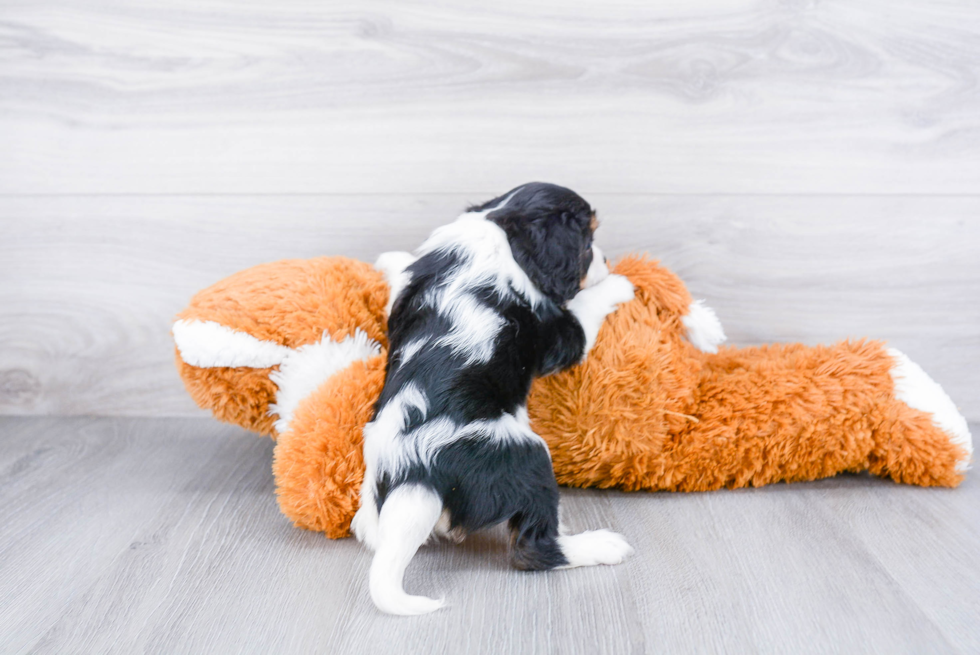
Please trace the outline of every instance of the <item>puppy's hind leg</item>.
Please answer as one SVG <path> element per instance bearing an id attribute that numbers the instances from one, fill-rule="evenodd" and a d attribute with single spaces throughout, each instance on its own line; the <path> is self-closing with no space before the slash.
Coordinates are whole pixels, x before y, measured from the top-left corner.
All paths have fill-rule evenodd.
<path id="1" fill-rule="evenodd" d="M 369 469 L 365 474 L 360 496 L 360 505 L 351 522 L 351 531 L 358 540 L 373 551 L 377 549 L 379 515 L 375 493 L 375 483 L 373 474 Z"/>
<path id="2" fill-rule="evenodd" d="M 587 531 L 576 535 L 565 535 L 558 523 L 557 502 L 554 509 L 543 507 L 540 500 L 526 511 L 514 516 L 510 523 L 513 541 L 512 562 L 516 568 L 527 570 L 543 570 L 604 564 L 611 565 L 622 563 L 633 551 L 622 535 L 608 530 Z"/>
<path id="3" fill-rule="evenodd" d="M 557 538 L 558 544 L 567 562 L 562 568 L 570 568 L 584 566 L 592 566 L 601 564 L 613 565 L 622 563 L 634 551 L 622 535 L 605 529 L 588 531 L 573 535 L 562 535 Z"/>
<path id="4" fill-rule="evenodd" d="M 406 594 L 402 587 L 405 569 L 419 548 L 428 538 L 440 517 L 443 507 L 440 497 L 431 489 L 413 484 L 399 486 L 389 493 L 382 506 L 379 516 L 375 555 L 370 570 L 369 587 L 372 600 L 381 611 L 392 614 L 413 615 L 428 613 L 444 606 L 444 601 Z"/>

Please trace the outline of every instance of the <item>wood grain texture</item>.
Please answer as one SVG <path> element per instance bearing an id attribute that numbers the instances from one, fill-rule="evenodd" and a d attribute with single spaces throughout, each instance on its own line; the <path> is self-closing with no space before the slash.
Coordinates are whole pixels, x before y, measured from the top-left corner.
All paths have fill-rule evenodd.
<path id="1" fill-rule="evenodd" d="M 415 592 L 447 595 L 450 608 L 424 618 L 402 619 L 377 614 L 366 594 L 369 554 L 352 540 L 332 541 L 291 527 L 277 511 L 270 469 L 272 443 L 205 419 L 169 419 L 0 418 L 0 628 L 6 653 L 332 652 L 389 654 L 394 643 L 403 653 L 790 652 L 973 653 L 980 647 L 980 484 L 974 475 L 956 490 L 910 488 L 862 476 L 844 476 L 820 482 L 701 494 L 635 493 L 563 489 L 564 516 L 573 530 L 606 526 L 624 532 L 638 552 L 625 565 L 541 574 L 519 573 L 507 567 L 505 535 L 498 530 L 475 535 L 460 546 L 441 544 L 424 547 L 409 568 L 406 585 Z"/>
<path id="2" fill-rule="evenodd" d="M 451 4 L 395 1 L 242 3 L 234 0 L 176 1 L 163 6 L 114 0 L 84 3 L 35 1 L 4 4 L 0 56 L 0 193 L 290 193 L 495 192 L 531 179 L 555 179 L 585 192 L 744 193 L 978 193 L 980 182 L 977 154 L 980 143 L 980 9 L 974 2 L 753 0 L 712 0 L 700 3 L 470 2 Z"/>
<path id="3" fill-rule="evenodd" d="M 87 197 L 0 198 L 0 220 L 6 236 L 0 243 L 0 414 L 196 415 L 196 411 L 175 374 L 169 330 L 172 319 L 196 291 L 240 269 L 275 259 L 339 254 L 371 261 L 383 250 L 415 248 L 433 228 L 452 219 L 475 195 L 185 197 Z M 643 251 L 663 260 L 687 282 L 693 294 L 715 308 L 736 346 L 777 341 L 829 342 L 861 335 L 890 340 L 939 381 L 971 420 L 980 419 L 980 378 L 975 373 L 980 351 L 980 197 L 670 196 L 594 194 L 588 196 L 603 218 L 597 238 L 611 256 Z"/>

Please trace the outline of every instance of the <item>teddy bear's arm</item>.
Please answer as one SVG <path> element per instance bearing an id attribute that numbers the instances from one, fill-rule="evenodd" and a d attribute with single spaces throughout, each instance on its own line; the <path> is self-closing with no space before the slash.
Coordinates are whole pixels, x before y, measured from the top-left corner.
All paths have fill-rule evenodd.
<path id="1" fill-rule="evenodd" d="M 727 338 L 721 323 L 713 309 L 707 306 L 704 300 L 696 300 L 690 304 L 688 313 L 680 318 L 685 327 L 688 340 L 697 348 L 703 352 L 710 353 L 716 353 L 720 344 L 724 342 Z"/>
<path id="2" fill-rule="evenodd" d="M 713 310 L 705 305 L 703 300 L 694 300 L 679 277 L 658 263 L 642 256 L 631 255 L 623 258 L 614 267 L 614 272 L 627 277 L 635 286 L 636 295 L 642 306 L 655 308 L 660 329 L 677 331 L 699 350 L 709 353 L 717 353 L 718 346 L 726 340 L 723 328 Z"/>

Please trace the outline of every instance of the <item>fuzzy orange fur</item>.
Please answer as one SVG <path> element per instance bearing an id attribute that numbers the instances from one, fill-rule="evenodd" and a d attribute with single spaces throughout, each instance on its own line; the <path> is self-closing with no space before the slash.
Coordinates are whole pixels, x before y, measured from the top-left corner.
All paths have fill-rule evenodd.
<path id="1" fill-rule="evenodd" d="M 963 479 L 955 464 L 965 453 L 932 423 L 930 416 L 895 399 L 890 370 L 895 363 L 880 342 L 861 341 L 814 347 L 795 344 L 701 352 L 687 341 L 682 320 L 692 301 L 682 282 L 672 272 L 645 258 L 627 257 L 614 268 L 636 285 L 636 297 L 608 318 L 584 364 L 535 382 L 528 403 L 533 428 L 549 443 L 558 482 L 566 485 L 678 491 L 700 491 L 816 479 L 847 471 L 865 471 L 908 484 L 954 486 Z M 341 258 L 281 262 L 247 269 L 198 294 L 180 318 L 213 321 L 292 348 L 318 340 L 324 331 L 339 341 L 359 327 L 384 347 L 388 286 L 372 266 Z M 296 525 L 338 537 L 348 536 L 363 474 L 362 432 L 384 381 L 384 353 L 335 374 L 300 404 L 286 433 L 278 436 L 273 465 L 280 508 Z M 194 400 L 221 419 L 276 437 L 267 410 L 276 393 L 266 369 L 198 368 L 185 364 L 178 355 L 178 368 Z"/>
<path id="2" fill-rule="evenodd" d="M 276 492 L 281 510 L 300 527 L 324 532 L 331 538 L 348 537 L 351 520 L 359 505 L 359 493 L 364 471 L 362 447 L 363 427 L 370 421 L 374 403 L 384 384 L 385 357 L 377 356 L 365 362 L 356 362 L 318 388 L 305 404 L 299 408 L 288 431 L 281 435 L 274 453 L 273 470 L 277 485 Z"/>
<path id="3" fill-rule="evenodd" d="M 902 482 L 926 486 L 955 486 L 963 479 L 954 466 L 964 453 L 924 414 L 894 399 L 894 385 L 889 371 L 895 362 L 880 342 L 844 342 L 832 346 L 774 345 L 740 349 L 723 347 L 718 354 L 702 353 L 688 342 L 680 320 L 691 300 L 681 282 L 668 270 L 638 258 L 626 258 L 615 269 L 635 284 L 638 298 L 607 318 L 593 351 L 581 366 L 535 382 L 529 404 L 532 426 L 549 444 L 558 481 L 566 485 L 678 491 L 701 491 L 817 479 L 848 471 L 867 471 Z"/>
<path id="4" fill-rule="evenodd" d="M 321 257 L 307 260 L 286 260 L 259 265 L 236 273 L 195 295 L 177 318 L 187 320 L 212 321 L 260 339 L 293 348 L 316 342 L 325 333 L 337 342 L 352 335 L 358 328 L 385 347 L 387 321 L 384 312 L 388 297 L 388 287 L 382 274 L 369 264 L 342 257 Z M 275 416 L 269 416 L 268 407 L 275 399 L 276 387 L 269 379 L 270 368 L 200 368 L 186 364 L 177 352 L 177 368 L 191 396 L 200 407 L 210 409 L 218 419 L 276 438 L 274 426 Z"/>

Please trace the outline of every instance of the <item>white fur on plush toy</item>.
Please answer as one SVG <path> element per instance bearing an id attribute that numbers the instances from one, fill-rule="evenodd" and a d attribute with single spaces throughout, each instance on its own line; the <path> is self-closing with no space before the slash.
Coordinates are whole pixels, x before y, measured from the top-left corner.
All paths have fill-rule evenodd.
<path id="1" fill-rule="evenodd" d="M 184 362 L 196 367 L 238 367 L 265 368 L 277 365 L 291 352 L 290 348 L 273 342 L 263 341 L 243 332 L 236 331 L 212 321 L 177 320 L 172 327 L 172 331 L 176 345 Z"/>
<path id="2" fill-rule="evenodd" d="M 964 472 L 968 469 L 973 452 L 972 439 L 965 417 L 959 412 L 951 399 L 942 388 L 918 365 L 897 349 L 889 347 L 888 352 L 897 362 L 890 372 L 894 382 L 896 398 L 906 403 L 909 407 L 931 414 L 933 424 L 948 434 L 951 442 L 967 450 L 967 457 L 957 463 L 957 471 Z"/>
<path id="3" fill-rule="evenodd" d="M 705 300 L 697 300 L 690 304 L 688 314 L 680 318 L 687 331 L 687 338 L 694 346 L 703 352 L 712 353 L 717 353 L 719 345 L 727 339 L 720 321 L 715 314 L 714 310 L 704 304 Z"/>
<path id="4" fill-rule="evenodd" d="M 234 330 L 210 321 L 190 321 L 178 320 L 171 329 L 182 360 L 191 365 L 201 367 L 237 367 L 263 368 L 280 367 L 270 373 L 269 378 L 277 387 L 276 402 L 269 405 L 269 414 L 279 416 L 274 428 L 281 434 L 287 430 L 297 407 L 309 394 L 335 374 L 356 361 L 366 360 L 380 353 L 380 345 L 358 327 L 354 335 L 336 343 L 325 332 L 319 341 L 294 349 L 277 343 L 258 339 L 246 333 Z"/>
<path id="5" fill-rule="evenodd" d="M 269 411 L 280 416 L 275 425 L 277 431 L 281 434 L 287 430 L 296 409 L 303 400 L 336 373 L 346 368 L 355 361 L 366 360 L 380 353 L 380 345 L 359 328 L 352 335 L 339 342 L 334 341 L 325 333 L 319 342 L 302 346 L 291 352 L 281 363 L 278 371 L 271 371 L 269 378 L 278 387 L 276 402 L 269 405 Z"/>

